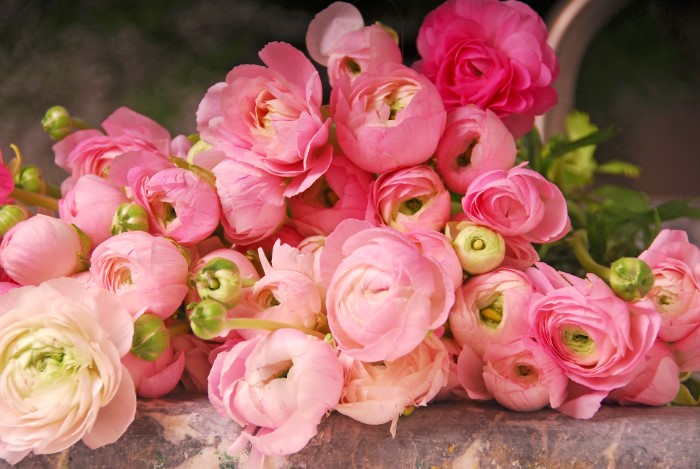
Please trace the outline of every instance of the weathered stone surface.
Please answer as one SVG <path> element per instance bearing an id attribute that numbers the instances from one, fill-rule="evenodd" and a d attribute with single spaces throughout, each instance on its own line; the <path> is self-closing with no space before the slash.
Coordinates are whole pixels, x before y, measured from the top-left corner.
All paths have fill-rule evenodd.
<path id="1" fill-rule="evenodd" d="M 418 409 L 411 417 L 401 417 L 396 438 L 391 438 L 388 425 L 366 426 L 336 413 L 323 421 L 316 437 L 298 454 L 269 461 L 269 466 L 281 468 L 469 468 L 670 468 L 700 468 L 700 409 L 679 407 L 626 407 L 604 406 L 591 421 L 576 420 L 550 410 L 527 413 L 510 412 L 494 404 L 473 405 L 462 402 L 449 402 Z M 215 414 L 205 396 L 196 396 L 185 400 L 173 398 L 140 402 L 137 419 L 117 443 L 92 451 L 81 444 L 59 454 L 27 457 L 16 467 L 21 468 L 217 468 L 243 468 L 246 457 L 232 458 L 225 452 L 241 430 L 238 425 Z M 0 469 L 8 468 L 8 464 L 0 463 Z"/>

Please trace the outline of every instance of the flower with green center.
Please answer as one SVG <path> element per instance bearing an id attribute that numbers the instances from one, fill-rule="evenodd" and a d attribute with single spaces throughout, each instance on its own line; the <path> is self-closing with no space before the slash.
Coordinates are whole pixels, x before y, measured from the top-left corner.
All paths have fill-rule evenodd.
<path id="1" fill-rule="evenodd" d="M 451 222 L 447 224 L 445 232 L 452 244 L 463 268 L 466 272 L 473 275 L 482 274 L 493 270 L 501 265 L 505 257 L 505 242 L 502 236 L 492 229 L 469 222 Z"/>
<path id="2" fill-rule="evenodd" d="M 242 279 L 237 265 L 232 261 L 228 259 L 218 257 L 210 260 L 195 276 L 195 285 L 200 298 L 215 300 L 230 309 L 238 305 L 242 297 L 242 288 L 245 286 L 250 286 L 253 281 L 246 279 Z"/>
<path id="3" fill-rule="evenodd" d="M 112 236 L 117 234 L 129 231 L 148 231 L 149 225 L 147 211 L 141 206 L 132 202 L 127 202 L 118 207 L 113 219 L 111 227 Z"/>

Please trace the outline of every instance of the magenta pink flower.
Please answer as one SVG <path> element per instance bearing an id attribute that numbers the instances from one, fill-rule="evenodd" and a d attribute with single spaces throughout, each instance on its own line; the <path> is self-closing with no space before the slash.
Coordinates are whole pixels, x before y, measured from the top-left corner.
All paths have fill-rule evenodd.
<path id="1" fill-rule="evenodd" d="M 503 236 L 520 236 L 524 239 L 536 243 L 554 242 L 565 236 L 571 228 L 565 199 L 558 187 L 536 172 L 521 165 L 508 170 L 495 170 L 483 172 L 471 184 L 462 200 L 462 207 L 469 220 L 493 229 Z"/>
<path id="2" fill-rule="evenodd" d="M 338 144 L 349 159 L 359 167 L 370 172 L 381 173 L 396 169 L 422 164 L 433 155 L 445 126 L 446 112 L 435 87 L 427 78 L 400 64 L 387 63 L 372 72 L 364 73 L 351 82 L 346 76 L 338 82 L 331 92 L 331 114 L 335 121 Z"/>
<path id="3" fill-rule="evenodd" d="M 198 129 L 203 139 L 221 149 L 229 158 L 252 165 L 270 175 L 276 176 L 279 184 L 284 183 L 284 195 L 288 197 L 298 194 L 306 189 L 326 171 L 331 161 L 333 150 L 328 142 L 330 119 L 324 120 L 321 114 L 322 88 L 318 73 L 309 60 L 298 50 L 286 43 L 273 42 L 264 47 L 258 54 L 267 67 L 255 65 L 241 65 L 236 67 L 227 75 L 226 80 L 211 87 L 200 104 L 197 114 Z"/>
<path id="4" fill-rule="evenodd" d="M 462 194 L 466 193 L 468 186 L 480 172 L 497 169 L 508 170 L 514 165 L 516 154 L 516 147 L 513 137 L 495 113 L 489 110 L 483 110 L 474 104 L 453 109 L 447 113 L 447 124 L 436 151 L 436 170 L 443 178 L 447 187 L 454 192 Z"/>
<path id="5" fill-rule="evenodd" d="M 558 76 L 558 63 L 553 50 L 547 43 L 547 26 L 528 5 L 518 1 L 476 0 L 448 0 L 426 16 L 419 31 L 417 45 L 422 60 L 415 64 L 415 68 L 430 78 L 436 85 L 447 109 L 472 104 L 491 110 L 504 120 L 515 137 L 523 136 L 532 126 L 535 115 L 543 114 L 558 101 L 552 83 Z"/>
<path id="6" fill-rule="evenodd" d="M 13 202 L 9 195 L 14 188 L 14 178 L 5 165 L 3 161 L 2 152 L 0 149 L 0 204 L 7 204 Z"/>
<path id="7" fill-rule="evenodd" d="M 264 336 L 237 343 L 229 351 L 218 353 L 209 376 L 209 399 L 219 414 L 247 427 L 239 437 L 251 442 L 254 450 L 266 455 L 281 455 L 294 453 L 302 449 L 317 432 L 317 427 L 324 415 L 335 407 L 339 399 L 343 385 L 343 369 L 332 348 L 326 342 L 292 329 L 281 329 Z M 247 426 L 260 427 L 253 433 Z"/>
<path id="8" fill-rule="evenodd" d="M 399 169 L 382 174 L 371 184 L 367 209 L 367 220 L 391 227 L 399 231 L 406 232 L 418 229 L 429 229 L 441 231 L 449 219 L 450 215 L 450 196 L 437 173 L 426 165 Z"/>

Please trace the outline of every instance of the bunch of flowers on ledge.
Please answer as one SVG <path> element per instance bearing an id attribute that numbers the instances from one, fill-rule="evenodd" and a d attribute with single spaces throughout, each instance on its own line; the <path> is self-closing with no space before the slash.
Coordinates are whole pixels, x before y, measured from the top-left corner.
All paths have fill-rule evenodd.
<path id="1" fill-rule="evenodd" d="M 593 185 L 595 173 L 634 175 L 638 168 L 623 162 L 597 163 L 594 146 L 612 135 L 611 129 L 598 129 L 580 112 L 569 116 L 566 133 L 543 143 L 532 122 L 556 103 L 557 64 L 543 21 L 526 5 L 514 0 L 449 0 L 426 16 L 417 39 L 421 60 L 405 66 L 395 31 L 381 24 L 368 25 L 352 4 L 335 2 L 311 20 L 306 38 L 309 57 L 327 69 L 331 92 L 326 106 L 319 72 L 306 55 L 288 44 L 272 42 L 259 51 L 263 65 L 239 65 L 205 93 L 196 114 L 196 135 L 174 137 L 155 121 L 124 107 L 117 110 L 94 129 L 59 106 L 49 110 L 41 124 L 54 140 L 55 163 L 70 174 L 59 189 L 47 188 L 36 168 L 22 166 L 20 149 L 12 145 L 16 157 L 0 167 L 0 278 L 0 457 L 14 464 L 27 455 L 59 452 L 81 440 L 91 449 L 117 441 L 134 419 L 137 398 L 161 397 L 177 388 L 207 393 L 216 411 L 244 428 L 230 451 L 238 455 L 250 445 L 250 465 L 262 464 L 265 456 L 296 453 L 310 441 L 323 417 L 333 410 L 370 425 L 387 424 L 394 435 L 400 417 L 439 399 L 495 400 L 510 410 L 531 411 L 548 406 L 575 418 L 591 418 L 603 403 L 662 405 L 699 403 L 693 373 L 700 371 L 700 251 L 682 231 L 659 229 L 663 220 L 700 214 L 687 201 L 676 200 L 654 207 L 645 195 L 618 187 Z"/>

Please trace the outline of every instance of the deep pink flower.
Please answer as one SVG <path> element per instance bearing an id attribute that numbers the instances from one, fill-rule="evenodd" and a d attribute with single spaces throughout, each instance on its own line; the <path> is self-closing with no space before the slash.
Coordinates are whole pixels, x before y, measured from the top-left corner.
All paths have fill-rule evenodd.
<path id="1" fill-rule="evenodd" d="M 13 202 L 9 195 L 14 188 L 14 178 L 5 165 L 3 159 L 2 155 L 2 151 L 0 149 L 0 204 L 7 204 Z"/>

